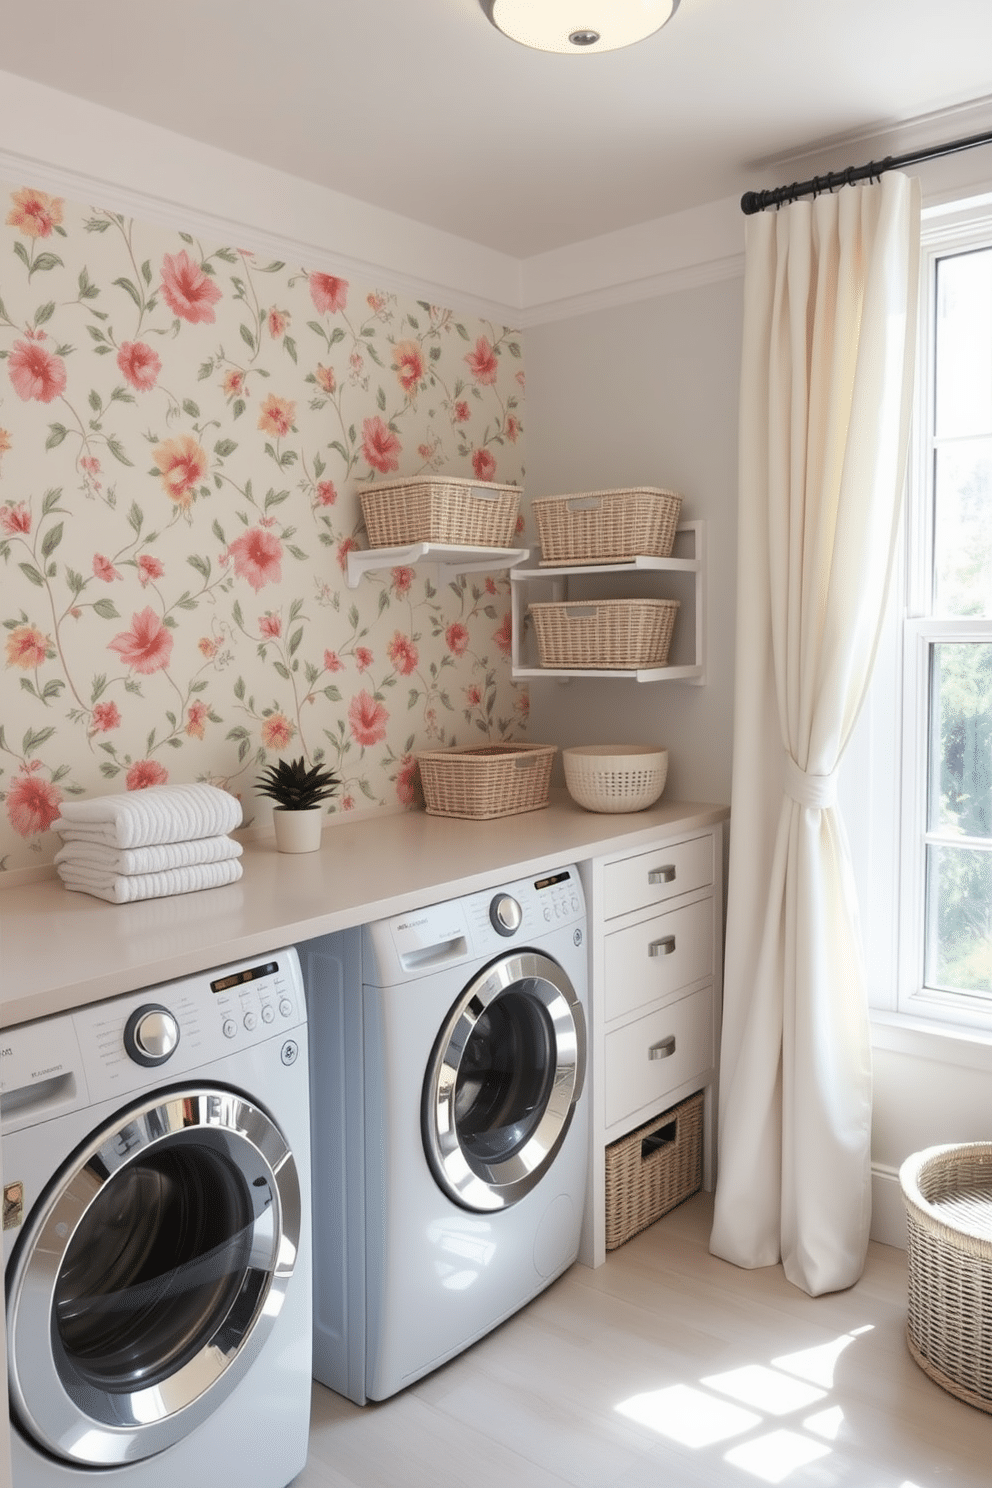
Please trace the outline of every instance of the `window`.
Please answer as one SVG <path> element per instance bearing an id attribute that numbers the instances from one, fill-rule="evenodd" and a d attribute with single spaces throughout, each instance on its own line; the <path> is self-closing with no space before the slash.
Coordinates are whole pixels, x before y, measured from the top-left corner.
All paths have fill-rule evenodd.
<path id="1" fill-rule="evenodd" d="M 898 1009 L 919 1017 L 992 1028 L 992 221 L 957 221 L 925 235 L 916 452 L 909 483 L 903 677 L 903 790 Z"/>

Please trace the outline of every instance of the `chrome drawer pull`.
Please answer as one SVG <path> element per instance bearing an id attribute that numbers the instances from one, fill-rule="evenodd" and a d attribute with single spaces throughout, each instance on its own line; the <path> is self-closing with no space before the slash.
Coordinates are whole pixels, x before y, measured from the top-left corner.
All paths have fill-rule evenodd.
<path id="1" fill-rule="evenodd" d="M 648 1054 L 649 1060 L 654 1061 L 664 1059 L 674 1054 L 676 1050 L 676 1035 L 670 1035 L 656 1044 L 649 1047 Z"/>
<path id="2" fill-rule="evenodd" d="M 653 942 L 649 944 L 648 953 L 650 957 L 655 957 L 668 956 L 675 952 L 676 946 L 676 939 L 674 935 L 669 935 Z"/>
<path id="3" fill-rule="evenodd" d="M 676 867 L 673 865 L 666 865 L 660 868 L 650 870 L 648 874 L 648 881 L 649 885 L 655 885 L 674 882 L 676 875 Z"/>

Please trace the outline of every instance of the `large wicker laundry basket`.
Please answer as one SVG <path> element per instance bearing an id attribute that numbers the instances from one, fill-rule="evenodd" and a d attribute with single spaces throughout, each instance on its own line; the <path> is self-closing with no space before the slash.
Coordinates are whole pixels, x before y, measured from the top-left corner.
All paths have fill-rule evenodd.
<path id="1" fill-rule="evenodd" d="M 986 1412 L 992 1412 L 992 1142 L 931 1147 L 906 1159 L 899 1174 L 906 1211 L 908 1243 L 908 1294 L 907 1343 L 914 1360 L 937 1383 L 956 1397 Z"/>

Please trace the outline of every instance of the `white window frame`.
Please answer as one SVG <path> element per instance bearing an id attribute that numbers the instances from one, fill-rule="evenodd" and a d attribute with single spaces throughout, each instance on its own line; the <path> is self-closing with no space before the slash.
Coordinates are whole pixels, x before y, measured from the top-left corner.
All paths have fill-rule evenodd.
<path id="1" fill-rule="evenodd" d="M 927 988 L 924 984 L 924 926 L 926 915 L 926 844 L 943 841 L 942 834 L 927 831 L 930 646 L 944 640 L 992 642 L 992 615 L 979 620 L 937 618 L 930 615 L 933 538 L 933 435 L 936 265 L 939 259 L 978 248 L 992 249 L 992 209 L 986 201 L 980 208 L 942 214 L 935 222 L 924 219 L 921 260 L 916 414 L 907 481 L 901 695 L 902 701 L 901 797 L 897 949 L 896 1014 L 914 1021 L 992 1034 L 992 997 Z"/>

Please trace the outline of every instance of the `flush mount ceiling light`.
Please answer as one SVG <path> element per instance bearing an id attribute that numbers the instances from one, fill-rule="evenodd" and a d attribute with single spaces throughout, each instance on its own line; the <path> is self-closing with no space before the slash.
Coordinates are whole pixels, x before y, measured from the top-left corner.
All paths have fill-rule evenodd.
<path id="1" fill-rule="evenodd" d="M 644 39 L 664 26 L 678 8 L 679 0 L 481 0 L 482 6 L 494 26 L 514 41 L 536 49 L 563 54 L 585 54 L 615 50 Z"/>

